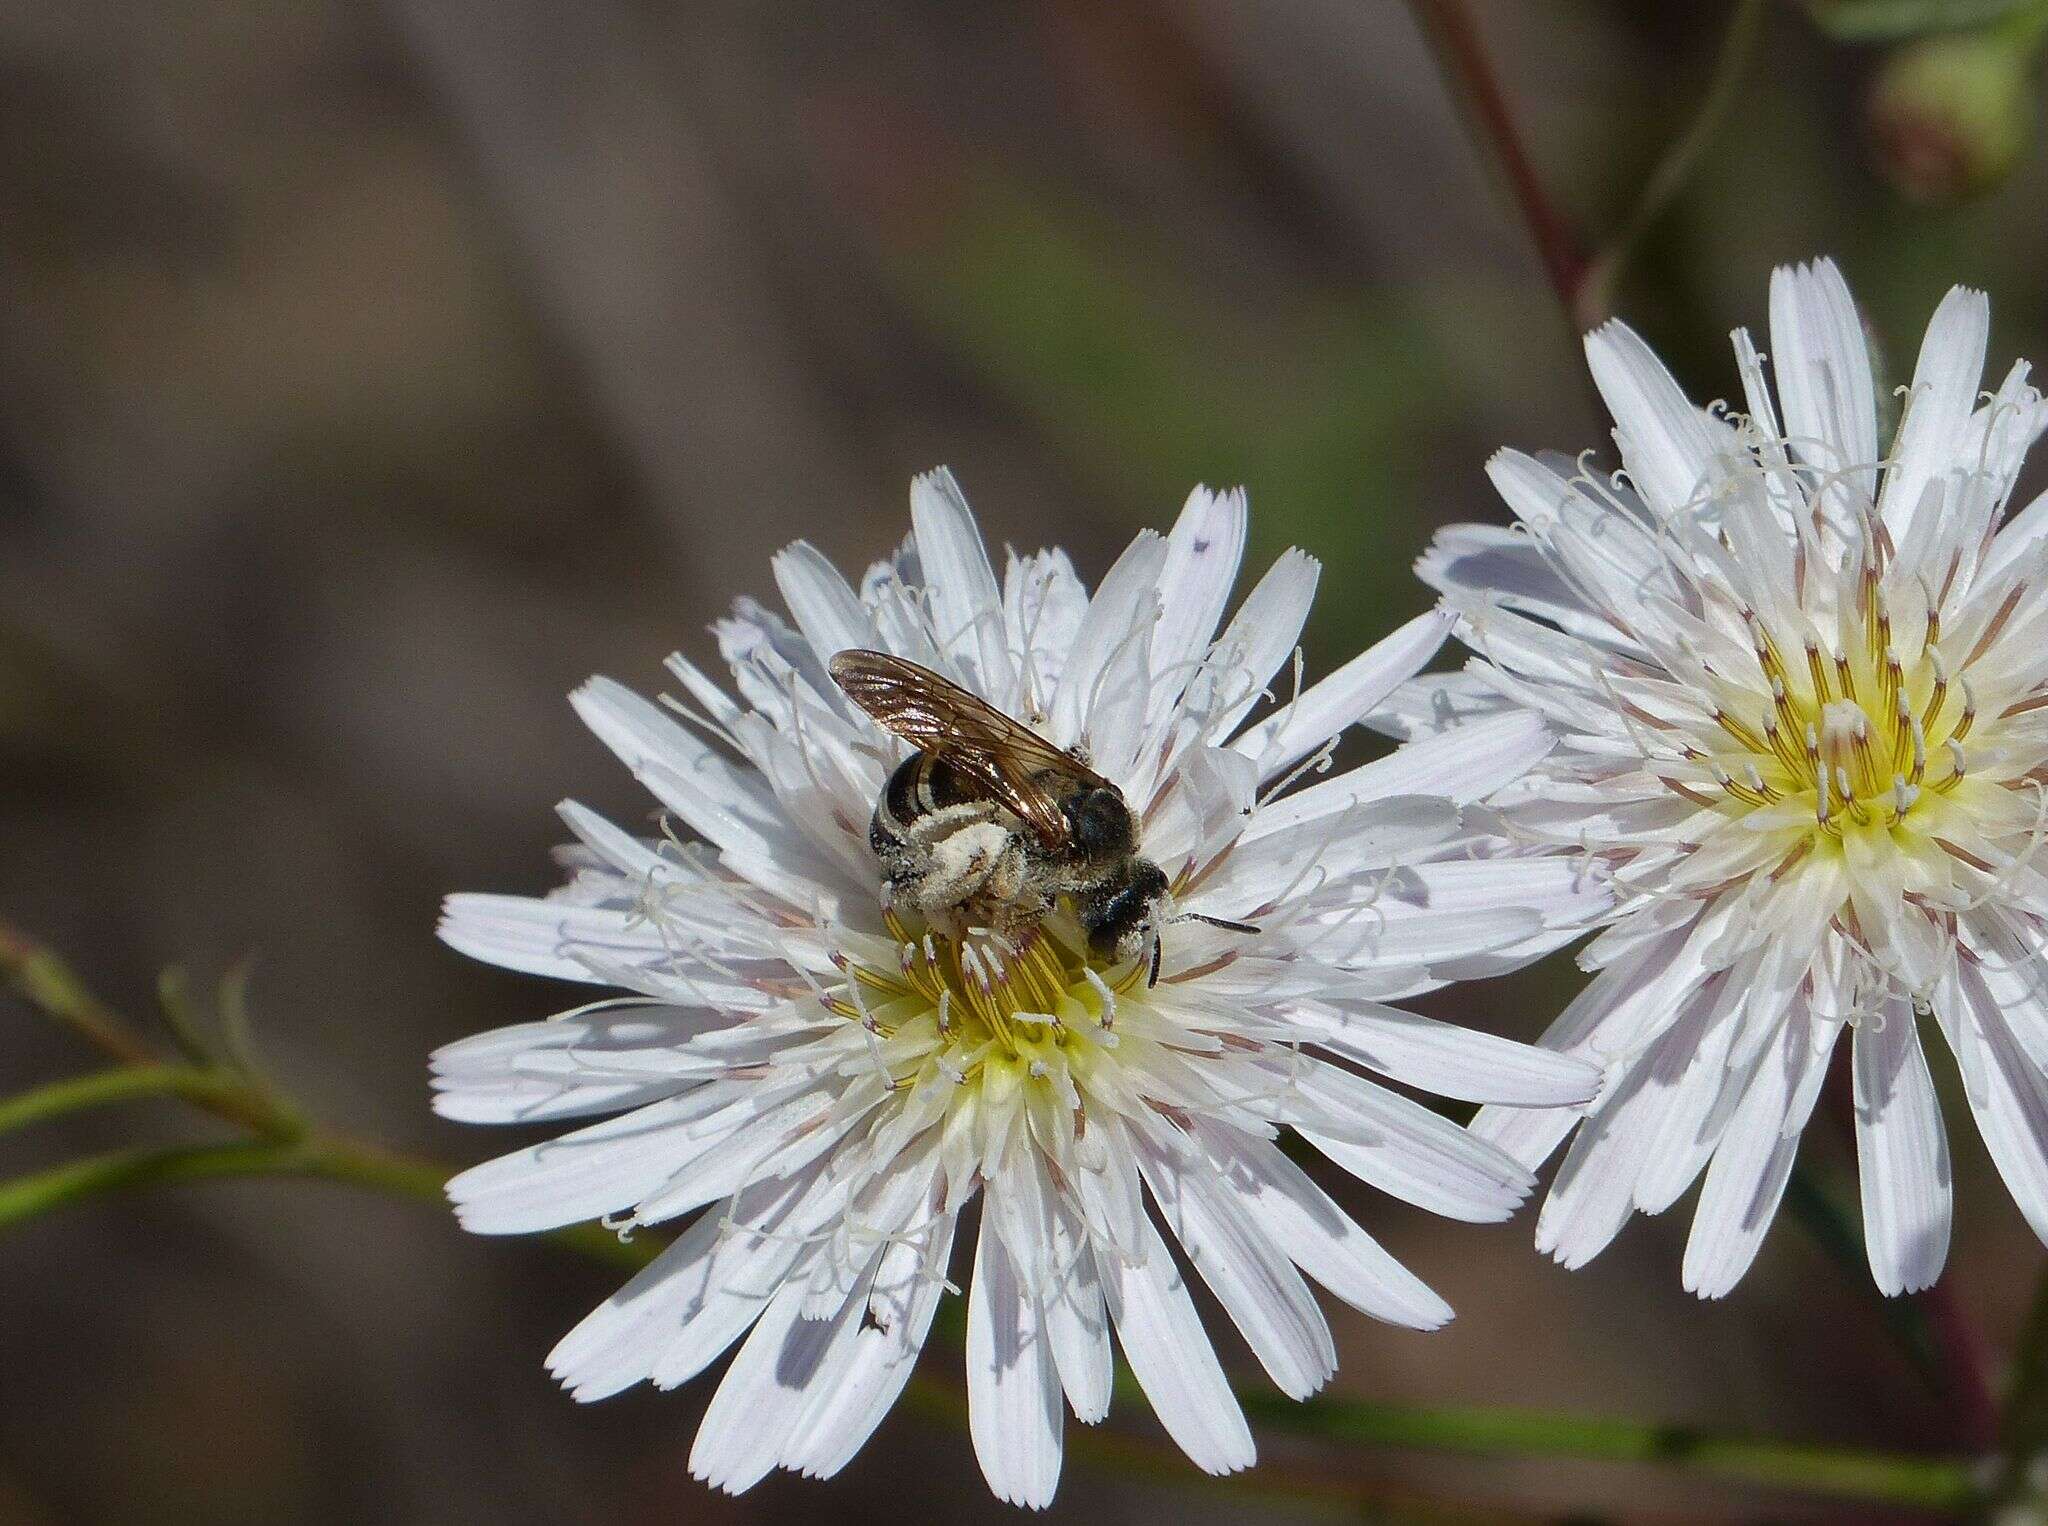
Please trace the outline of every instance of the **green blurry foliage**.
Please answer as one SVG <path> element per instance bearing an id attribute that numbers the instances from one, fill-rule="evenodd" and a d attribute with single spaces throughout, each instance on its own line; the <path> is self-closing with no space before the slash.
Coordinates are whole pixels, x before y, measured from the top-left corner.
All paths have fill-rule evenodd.
<path id="1" fill-rule="evenodd" d="M 1869 103 L 1869 125 L 1883 172 L 1902 193 L 1916 201 L 1941 203 L 1980 194 L 2005 179 L 2033 140 L 2040 103 L 2037 80 L 2042 39 L 2048 32 L 2048 7 L 2037 4 L 2008 16 L 2000 25 L 1982 30 L 1925 37 L 1896 50 L 1885 62 L 1874 82 Z"/>
<path id="2" fill-rule="evenodd" d="M 2038 8 L 2035 0 L 1807 0 L 1807 9 L 1821 29 L 1835 39 L 1847 42 L 1891 41 L 1980 27 Z"/>
<path id="3" fill-rule="evenodd" d="M 1038 425 L 1067 459 L 1108 494 L 1129 493 L 1167 513 L 1196 482 L 1251 489 L 1257 554 L 1297 544 L 1324 559 L 1327 585 L 1347 592 L 1316 633 L 1334 642 L 1355 642 L 1424 606 L 1408 565 L 1427 542 L 1428 521 L 1390 527 L 1380 505 L 1428 502 L 1418 442 L 1449 424 L 1459 403 L 1458 356 L 1442 351 L 1444 317 L 1374 291 L 1300 298 L 1255 314 L 1231 308 L 1192 286 L 1174 264 L 1085 209 L 992 173 L 973 176 L 941 239 L 894 255 L 902 298 L 949 346 Z"/>

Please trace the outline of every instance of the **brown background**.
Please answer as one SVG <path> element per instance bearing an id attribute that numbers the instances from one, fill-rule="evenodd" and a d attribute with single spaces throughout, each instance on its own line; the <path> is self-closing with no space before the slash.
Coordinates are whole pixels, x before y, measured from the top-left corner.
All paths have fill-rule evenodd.
<path id="1" fill-rule="evenodd" d="M 168 961 L 209 977 L 253 954 L 258 1041 L 273 1070 L 323 1118 L 459 1163 L 513 1142 L 429 1116 L 422 1060 L 438 1042 L 565 1004 L 560 991 L 459 960 L 430 936 L 442 892 L 546 887 L 560 795 L 638 820 L 646 804 L 562 700 L 593 669 L 651 688 L 670 648 L 707 658 L 706 623 L 734 593 L 769 590 L 767 555 L 799 535 L 856 568 L 902 534 L 910 474 L 952 464 L 994 542 L 1065 542 L 1091 577 L 1139 524 L 1165 522 L 1195 480 L 1250 486 L 1257 560 L 1299 541 L 1327 563 L 1308 656 L 1323 669 L 1426 602 L 1405 569 L 1439 522 L 1500 515 L 1479 468 L 1496 444 L 1576 447 L 1604 441 L 1573 343 L 1521 229 L 1490 188 L 1403 7 L 1349 0 L 849 4 L 263 0 L 21 5 L 0 6 L 0 916 L 61 945 L 111 997 L 138 1011 Z M 544 1245 L 465 1238 L 436 1210 L 305 1184 L 218 1184 L 78 1209 L 0 1240 L 0 1520 L 28 1522 L 997 1519 L 959 1430 L 905 1410 L 834 1484 L 774 1480 L 735 1503 L 689 1482 L 683 1459 L 709 1384 L 579 1408 L 550 1387 L 540 1356 L 617 1278 Z M 1431 1338 L 1337 1315 L 1343 1393 L 1552 1406 L 1900 1447 L 1946 1445 L 1953 1417 L 1886 1344 L 1869 1299 L 1785 1222 L 1736 1297 L 1702 1308 L 1677 1286 L 1685 1213 L 1637 1226 L 1591 1270 L 1566 1275 L 1529 1249 L 1530 1220 L 1471 1229 L 1352 1193 L 1367 1222 L 1461 1310 Z M 1915 208 L 1873 173 L 1860 110 L 1877 55 L 1828 43 L 1792 6 L 1774 7 L 1735 120 L 1624 281 L 1618 301 L 1703 398 L 1735 387 L 1723 335 L 1761 317 L 1772 263 L 1836 252 L 1901 367 L 1951 279 L 1992 289 L 1995 363 L 2048 352 L 2041 161 L 1965 208 Z M 1610 2 L 1477 7 L 1546 176 L 1581 227 L 1611 228 L 1705 83 L 1726 11 Z M 1820 1516 L 1821 1508 L 1628 1471 L 1357 1452 L 1331 1466 L 1276 1435 L 1263 1453 L 1349 1491 L 1638 1520 Z M 2009 1340 L 2041 1254 L 1969 1138 L 1959 1144 L 1958 1284 L 1997 1342 Z M 1330 1506 L 1139 1475 L 1071 1455 L 1057 1513 L 1066 1519 L 1324 1520 Z M 10 1172 L 134 1138 L 206 1134 L 161 1104 L 0 1141 Z M 1567 968 L 1453 993 L 1434 1009 L 1526 1037 L 1571 989 Z M 19 1089 L 93 1062 L 8 1004 L 0 1088 Z"/>

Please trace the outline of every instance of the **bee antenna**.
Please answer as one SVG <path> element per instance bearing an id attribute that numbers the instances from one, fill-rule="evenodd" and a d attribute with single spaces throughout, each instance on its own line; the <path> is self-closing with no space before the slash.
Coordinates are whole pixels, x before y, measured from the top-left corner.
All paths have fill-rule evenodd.
<path id="1" fill-rule="evenodd" d="M 1225 930 L 1247 935 L 1257 935 L 1262 929 L 1256 925 L 1212 916 L 1190 911 L 1184 911 L 1177 914 L 1171 919 L 1176 922 L 1192 920 Z"/>

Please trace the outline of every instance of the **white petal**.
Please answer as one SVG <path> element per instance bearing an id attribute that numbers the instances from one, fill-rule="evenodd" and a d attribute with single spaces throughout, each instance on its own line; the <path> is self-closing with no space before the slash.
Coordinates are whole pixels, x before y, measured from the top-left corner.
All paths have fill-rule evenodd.
<path id="1" fill-rule="evenodd" d="M 473 1167 L 452 1178 L 445 1187 L 464 1226 L 478 1233 L 526 1233 L 601 1217 L 629 1207 L 664 1182 L 673 1170 L 702 1152 L 706 1145 L 681 1126 L 715 1109 L 734 1105 L 730 1093 L 720 1091 L 713 1083 Z"/>
<path id="2" fill-rule="evenodd" d="M 1601 1056 L 1622 1053 L 1646 1014 L 1661 1009 L 1686 991 L 1700 960 L 1695 946 L 1701 941 L 1691 927 L 1683 927 L 1649 940 L 1594 978 L 1566 1007 L 1539 1041 L 1543 1048 Z M 1469 1127 L 1476 1136 L 1489 1140 L 1530 1171 L 1540 1166 L 1579 1122 L 1581 1114 L 1567 1109 L 1524 1109 L 1491 1105 L 1481 1108 Z"/>
<path id="3" fill-rule="evenodd" d="M 670 1340 L 685 1330 L 711 1348 L 708 1363 L 751 1325 L 766 1305 L 768 1293 L 740 1298 L 711 1283 L 714 1254 L 720 1247 L 720 1214 L 703 1216 L 557 1343 L 546 1359 L 548 1368 L 578 1400 L 589 1401 L 609 1396 L 647 1379 Z"/>
<path id="4" fill-rule="evenodd" d="M 773 557 L 772 567 L 779 591 L 799 629 L 821 657 L 827 658 L 849 648 L 872 647 L 876 640 L 872 624 L 853 589 L 823 555 L 806 542 L 795 542 Z"/>
<path id="5" fill-rule="evenodd" d="M 1142 1130 L 1139 1162 L 1163 1218 L 1277 1387 L 1291 1398 L 1304 1399 L 1321 1387 L 1336 1369 L 1336 1355 L 1328 1327 L 1299 1273 L 1259 1230 L 1232 1193 L 1218 1188 L 1207 1163 L 1172 1127 L 1161 1120 Z"/>
<path id="6" fill-rule="evenodd" d="M 1748 1070 L 1737 1070 L 1731 1063 L 1732 1046 L 1743 1017 L 1742 1006 L 1762 957 L 1754 955 L 1688 996 L 1684 1013 L 1659 1041 L 1648 1063 L 1647 1087 L 1657 1095 L 1658 1120 L 1645 1146 L 1645 1162 L 1634 1191 L 1636 1208 L 1651 1215 L 1663 1212 L 1687 1190 L 1707 1164 L 1722 1135 L 1730 1108 L 1721 1105 L 1729 1088 L 1747 1086 Z"/>
<path id="7" fill-rule="evenodd" d="M 1230 742 L 1232 749 L 1255 760 L 1261 780 L 1268 779 L 1358 721 L 1433 657 L 1450 630 L 1456 616 L 1442 606 L 1411 620 L 1304 691 L 1301 695 Z"/>
<path id="8" fill-rule="evenodd" d="M 533 1123 L 628 1110 L 676 1092 L 679 1082 L 674 1076 L 633 1077 L 605 1072 L 602 1061 L 612 1056 L 631 1057 L 643 1049 L 673 1055 L 696 1034 L 723 1022 L 709 1016 L 638 1005 L 494 1030 L 442 1047 L 431 1058 L 435 1112 L 461 1122 Z M 534 1061 L 566 1051 L 593 1056 L 592 1066 L 547 1073 L 536 1068 Z"/>
<path id="9" fill-rule="evenodd" d="M 1616 422 L 1616 434 L 1628 473 L 1649 503 L 1667 512 L 1699 502 L 1722 470 L 1715 457 L 1722 446 L 1708 417 L 1688 400 L 1663 363 L 1634 331 L 1617 319 L 1587 334 L 1585 348 L 1593 379 Z"/>
<path id="10" fill-rule="evenodd" d="M 1822 473 L 1845 472 L 1847 482 L 1867 504 L 1874 490 L 1877 454 L 1874 382 L 1860 315 L 1837 266 L 1825 258 L 1807 266 L 1781 267 L 1773 272 L 1770 293 L 1771 354 L 1787 431 L 1796 457 Z"/>
<path id="11" fill-rule="evenodd" d="M 1704 1298 L 1719 1298 L 1732 1290 L 1752 1264 L 1780 1201 L 1796 1154 L 1799 1138 L 1819 1092 L 1838 1027 L 1797 1014 L 1783 1025 L 1733 1115 L 1708 1171 L 1685 1252 L 1683 1286 Z"/>
<path id="12" fill-rule="evenodd" d="M 1012 553 L 1006 564 L 1004 583 L 1004 615 L 1007 641 L 1021 663 L 1018 715 L 1048 712 L 1090 601 L 1065 552 L 1049 549 L 1021 558 Z"/>
<path id="13" fill-rule="evenodd" d="M 1166 558 L 1159 584 L 1160 619 L 1154 628 L 1150 650 L 1150 671 L 1162 680 L 1153 698 L 1153 722 L 1192 679 L 1194 662 L 1206 651 L 1224 612 L 1242 555 L 1247 525 L 1246 501 L 1242 488 L 1219 493 L 1197 486 L 1168 536 Z"/>
<path id="14" fill-rule="evenodd" d="M 2018 1043 L 2003 1013 L 2003 1005 L 2039 1004 L 2041 997 L 2030 991 L 2032 971 L 1989 972 L 1964 961 L 1956 975 L 1967 1009 L 1952 1016 L 1938 1007 L 1966 1080 L 1966 1093 L 1985 1145 L 2016 1203 L 2039 1239 L 2048 1244 L 2048 1077 Z"/>
<path id="15" fill-rule="evenodd" d="M 1514 710 L 1516 706 L 1474 664 L 1459 672 L 1424 674 L 1399 684 L 1383 702 L 1365 715 L 1364 724 L 1377 731 L 1400 740 L 1410 740 L 1473 724 L 1476 720 Z"/>
<path id="16" fill-rule="evenodd" d="M 1316 1042 L 1385 1075 L 1437 1096 L 1528 1106 L 1554 1106 L 1589 1102 L 1599 1089 L 1602 1071 L 1587 1061 L 1372 1002 L 1339 999 L 1330 1004 L 1338 1023 L 1330 1030 L 1319 1034 Z"/>
<path id="17" fill-rule="evenodd" d="M 1541 716 L 1523 710 L 1485 718 L 1423 740 L 1406 743 L 1388 756 L 1301 789 L 1260 810 L 1256 825 L 1260 836 L 1300 821 L 1316 819 L 1355 803 L 1393 796 L 1440 796 L 1462 805 L 1480 801 L 1522 776 L 1552 750 L 1557 740 Z"/>
<path id="18" fill-rule="evenodd" d="M 1490 525 L 1456 524 L 1440 529 L 1416 567 L 1417 575 L 1431 587 L 1445 593 L 1458 608 L 1483 608 L 1490 604 L 1535 617 L 1588 640 L 1611 644 L 1623 641 L 1613 622 L 1614 615 L 1593 608 L 1586 597 L 1563 580 L 1546 547 L 1526 533 Z M 1573 492 L 1531 458 L 1504 451 L 1490 461 L 1488 470 L 1512 505 L 1526 492 L 1512 467 L 1540 474 L 1571 502 Z M 1622 614 L 1633 612 L 1632 600 Z"/>
<path id="19" fill-rule="evenodd" d="M 814 1397 L 835 1385 L 852 1356 L 860 1324 L 856 1311 L 866 1305 L 865 1277 L 859 1290 L 831 1320 L 813 1320 L 800 1317 L 806 1288 L 799 1281 L 786 1284 L 774 1297 L 740 1350 L 709 1404 L 690 1452 L 691 1473 L 701 1481 L 732 1494 L 744 1492 L 774 1468 L 791 1430 Z"/>
<path id="20" fill-rule="evenodd" d="M 1266 831 L 1262 813 L 1255 814 L 1221 865 L 1202 879 L 1186 900 L 1189 905 L 1206 910 L 1234 907 L 1246 913 L 1301 881 L 1312 865 L 1327 882 L 1386 866 L 1451 839 L 1460 824 L 1455 804 L 1439 796 L 1398 796 L 1369 801 L 1326 817 Z"/>
<path id="21" fill-rule="evenodd" d="M 1053 1251 L 1056 1269 L 1041 1298 L 1046 1328 L 1059 1378 L 1076 1417 L 1084 1423 L 1097 1423 L 1107 1414 L 1111 1397 L 1113 1369 L 1109 1322 L 1094 1251 L 1088 1242 L 1087 1227 L 1065 1202 L 1055 1204 Z"/>
<path id="22" fill-rule="evenodd" d="M 1070 746 L 1082 738 L 1085 725 L 1098 700 L 1107 668 L 1129 644 L 1144 638 L 1149 653 L 1149 630 L 1157 610 L 1157 588 L 1167 554 L 1166 541 L 1154 532 L 1146 531 L 1137 536 L 1106 574 L 1081 621 L 1060 677 L 1051 712 L 1051 737 L 1059 745 Z"/>
<path id="23" fill-rule="evenodd" d="M 1283 553 L 1245 599 L 1212 650 L 1209 661 L 1190 685 L 1183 702 L 1183 714 L 1193 729 L 1192 738 L 1220 745 L 1265 693 L 1269 683 L 1297 646 L 1319 580 L 1320 562 L 1296 548 Z"/>
<path id="24" fill-rule="evenodd" d="M 1452 1317 L 1451 1307 L 1361 1229 L 1312 1179 L 1274 1144 L 1197 1116 L 1191 1126 L 1209 1148 L 1210 1158 L 1262 1228 L 1301 1269 L 1343 1301 L 1376 1318 L 1418 1329 L 1436 1329 Z"/>
<path id="25" fill-rule="evenodd" d="M 1535 1246 L 1570 1270 L 1582 1267 L 1605 1249 L 1633 1213 L 1636 1182 L 1645 1165 L 1643 1143 L 1657 1120 L 1645 1082 L 1648 1067 L 1640 1062 L 1610 1080 L 1600 1100 L 1581 1122 L 1538 1215 Z"/>
<path id="26" fill-rule="evenodd" d="M 969 1298 L 966 1359 L 970 1429 L 976 1453 L 992 1492 L 1005 1502 L 1041 1509 L 1050 1503 L 1057 1488 L 1062 1458 L 1062 1416 L 1058 1377 L 1038 1300 L 1023 1290 L 1009 1252 L 984 1215 Z"/>
<path id="27" fill-rule="evenodd" d="M 1874 1277 L 1886 1296 L 1925 1289 L 1937 1279 L 1945 1262 L 1950 1236 L 1952 1201 L 1949 1158 L 1939 1107 L 1909 1003 L 1896 999 L 1886 1003 L 1880 1019 L 1864 1021 L 1853 1037 L 1853 1065 L 1859 1168 L 1866 1245 Z"/>
<path id="28" fill-rule="evenodd" d="M 1105 1291 L 1119 1340 L 1133 1373 L 1166 1431 L 1197 1465 L 1210 1474 L 1230 1473 L 1251 1465 L 1256 1453 L 1247 1423 L 1212 1348 L 1178 1267 L 1150 1220 L 1141 1220 L 1138 1229 L 1140 1260 L 1132 1265 L 1112 1257 L 1101 1260 Z"/>
<path id="29" fill-rule="evenodd" d="M 1003 623 L 1000 592 L 980 533 L 952 473 L 943 467 L 913 479 L 911 509 L 918 555 L 929 596 L 934 632 L 939 648 L 971 682 L 971 686 L 1001 706 L 1011 703 L 1016 684 Z"/>
<path id="30" fill-rule="evenodd" d="M 884 1252 L 846 1370 L 837 1383 L 817 1391 L 786 1442 L 781 1464 L 814 1477 L 832 1477 L 851 1460 L 889 1411 L 909 1379 L 944 1288 L 943 1273 L 955 1226 L 950 1214 L 923 1234 L 894 1242 Z"/>
<path id="31" fill-rule="evenodd" d="M 828 886 L 837 891 L 845 882 L 830 861 L 820 856 L 786 818 L 760 776 L 715 751 L 655 705 L 607 678 L 593 678 L 571 695 L 571 703 L 592 731 L 626 763 L 637 779 L 694 831 L 725 851 L 729 864 L 754 882 L 801 905 L 819 900 Z"/>
<path id="32" fill-rule="evenodd" d="M 643 922 L 634 926 L 626 912 L 612 908 L 584 906 L 560 899 L 542 899 L 485 893 L 461 893 L 446 898 L 437 935 L 452 948 L 471 957 L 519 971 L 584 982 L 603 983 L 587 956 L 592 952 L 633 963 L 660 944 L 658 932 Z"/>
<path id="33" fill-rule="evenodd" d="M 2034 554 L 2048 537 L 2048 491 L 2044 491 L 2018 512 L 2009 516 L 1998 533 L 1978 573 L 1978 583 L 1988 585 L 2027 556 Z"/>
<path id="34" fill-rule="evenodd" d="M 1895 542 L 1903 541 L 1928 485 L 1952 471 L 1972 471 L 1978 463 L 1961 458 L 1985 360 L 1989 328 L 1989 303 L 1984 293 L 1957 286 L 1949 292 L 1928 324 L 1882 490 L 1881 509 Z"/>
<path id="35" fill-rule="evenodd" d="M 1532 1175 L 1500 1151 L 1417 1102 L 1328 1064 L 1315 1064 L 1298 1077 L 1288 1116 L 1304 1139 L 1347 1170 L 1381 1190 L 1436 1213 L 1470 1222 L 1493 1222 L 1509 1217 L 1535 1184 Z"/>

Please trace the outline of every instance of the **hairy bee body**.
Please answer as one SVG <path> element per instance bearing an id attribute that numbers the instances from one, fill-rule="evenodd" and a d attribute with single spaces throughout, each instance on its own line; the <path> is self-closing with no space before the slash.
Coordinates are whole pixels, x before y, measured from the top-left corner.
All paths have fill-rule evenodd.
<path id="1" fill-rule="evenodd" d="M 1033 857 L 1024 836 L 1013 828 L 1001 806 L 940 756 L 918 752 L 905 760 L 891 775 L 875 807 L 869 830 L 870 844 L 883 865 L 886 894 L 891 903 L 906 902 L 929 919 L 945 924 L 973 910 L 1007 935 L 1050 909 L 1052 896 L 1033 884 Z"/>
<path id="2" fill-rule="evenodd" d="M 1152 978 L 1158 978 L 1161 926 L 1173 916 L 1166 873 L 1140 853 L 1138 821 L 1118 788 L 1092 770 L 1082 756 L 1061 749 L 938 674 L 888 654 L 852 649 L 833 658 L 832 671 L 841 688 L 881 724 L 919 749 L 891 771 L 870 822 L 870 843 L 883 867 L 885 898 L 911 906 L 950 935 L 980 924 L 1007 936 L 1029 929 L 1067 895 L 1095 956 L 1118 961 L 1150 955 Z"/>

